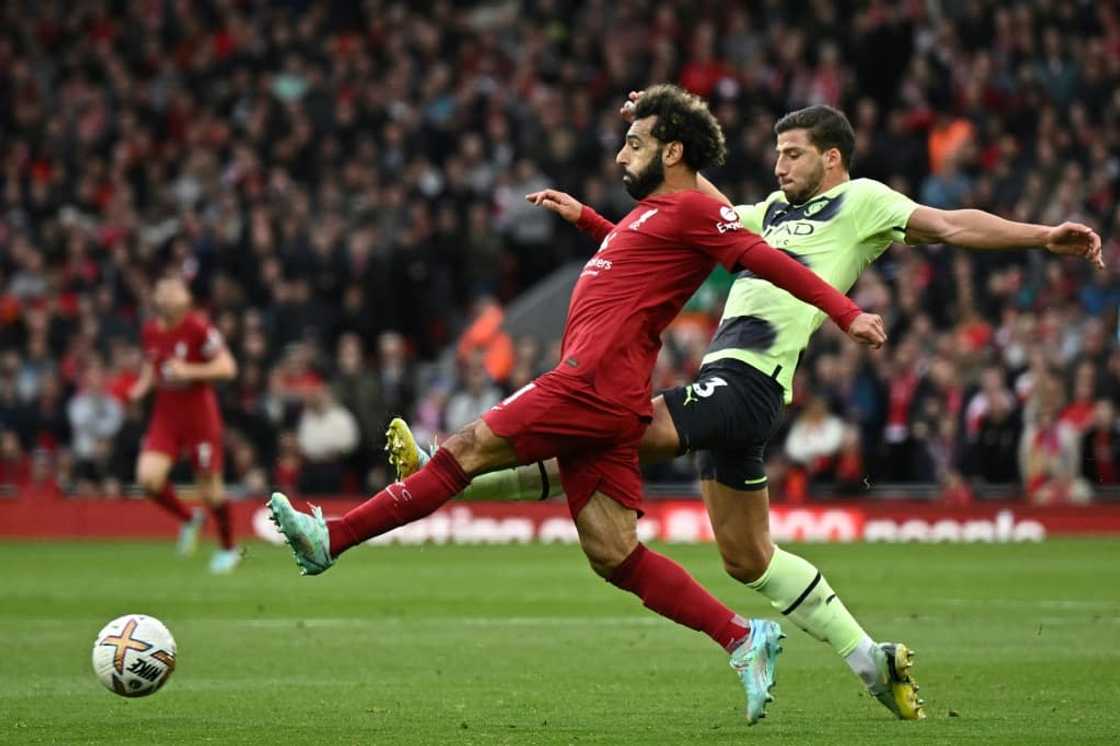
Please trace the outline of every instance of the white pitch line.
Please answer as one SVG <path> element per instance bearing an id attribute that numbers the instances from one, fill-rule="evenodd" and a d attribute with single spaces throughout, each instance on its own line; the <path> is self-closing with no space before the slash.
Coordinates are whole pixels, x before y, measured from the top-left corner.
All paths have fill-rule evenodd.
<path id="1" fill-rule="evenodd" d="M 1085 610 L 1101 609 L 1106 610 L 1120 610 L 1120 601 L 1059 600 L 1049 599 L 976 599 L 944 598 L 928 598 L 923 603 L 938 603 L 952 606 L 975 607 L 985 607 L 996 606 L 1000 607 L 1033 609 L 1038 608 L 1046 609 Z"/>

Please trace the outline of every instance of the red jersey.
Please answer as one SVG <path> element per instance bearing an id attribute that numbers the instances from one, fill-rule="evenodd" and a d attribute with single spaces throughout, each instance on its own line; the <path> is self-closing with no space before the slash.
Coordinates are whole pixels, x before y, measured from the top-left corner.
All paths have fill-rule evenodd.
<path id="1" fill-rule="evenodd" d="M 734 209 L 700 192 L 686 190 L 644 199 L 616 226 L 585 205 L 577 226 L 602 242 L 596 254 L 587 262 L 572 292 L 557 372 L 585 380 L 600 397 L 645 417 L 652 415 L 650 377 L 661 345 L 660 334 L 718 263 L 734 273 L 745 268 L 803 300 L 821 308 L 845 330 L 861 309 L 797 261 L 770 246 L 759 236 L 743 228 Z"/>
<path id="2" fill-rule="evenodd" d="M 214 389 L 209 383 L 196 381 L 190 382 L 169 381 L 164 378 L 164 369 L 169 360 L 176 358 L 189 363 L 203 363 L 209 361 L 222 349 L 223 341 L 220 333 L 201 313 L 190 312 L 174 327 L 166 327 L 156 320 L 145 323 L 142 333 L 142 344 L 146 358 L 153 365 L 156 389 L 155 413 L 158 418 L 165 412 L 175 417 L 217 416 L 218 410 Z"/>

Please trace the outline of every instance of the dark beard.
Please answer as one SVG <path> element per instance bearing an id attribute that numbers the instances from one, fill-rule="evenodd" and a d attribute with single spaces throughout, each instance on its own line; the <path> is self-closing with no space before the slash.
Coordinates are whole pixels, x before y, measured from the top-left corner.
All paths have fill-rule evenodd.
<path id="1" fill-rule="evenodd" d="M 796 193 L 784 193 L 787 199 L 791 205 L 798 206 L 803 204 L 813 197 L 817 193 L 824 178 L 824 169 L 822 165 L 815 174 L 806 188 L 800 192 Z"/>
<path id="2" fill-rule="evenodd" d="M 626 174 L 623 179 L 625 188 L 632 198 L 639 201 L 645 198 L 660 186 L 664 180 L 664 171 L 661 159 L 661 153 L 660 148 L 649 165 L 641 172 L 635 175 Z"/>

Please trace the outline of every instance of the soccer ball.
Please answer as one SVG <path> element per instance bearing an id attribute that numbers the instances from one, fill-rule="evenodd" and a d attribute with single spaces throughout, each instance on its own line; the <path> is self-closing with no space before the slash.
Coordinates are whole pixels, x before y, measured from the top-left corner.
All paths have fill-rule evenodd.
<path id="1" fill-rule="evenodd" d="M 154 617 L 136 614 L 129 614 L 110 621 L 98 634 L 92 650 L 92 664 L 96 675 L 104 686 L 119 695 L 126 697 L 143 697 L 158 691 L 166 682 L 174 671 L 176 662 L 176 644 L 170 632 L 164 624 Z"/>

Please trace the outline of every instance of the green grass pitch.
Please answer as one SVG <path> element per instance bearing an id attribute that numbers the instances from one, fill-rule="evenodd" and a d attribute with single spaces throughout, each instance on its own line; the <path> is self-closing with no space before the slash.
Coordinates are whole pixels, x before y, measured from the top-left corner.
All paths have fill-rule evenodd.
<path id="1" fill-rule="evenodd" d="M 207 553 L 180 561 L 169 543 L 0 543 L 0 743 L 348 743 L 363 744 L 698 743 L 1119 743 L 1120 728 L 1120 542 L 1087 539 L 1014 546 L 866 545 L 790 547 L 817 563 L 874 637 L 905 640 L 918 651 L 916 672 L 928 703 L 927 722 L 899 723 L 867 696 L 831 650 L 792 627 L 778 668 L 776 698 L 764 723 L 748 729 L 742 716 L 743 694 L 721 651 L 703 636 L 656 617 L 632 597 L 595 578 L 575 546 L 357 548 L 323 577 L 299 578 L 287 549 L 254 544 L 238 574 L 214 578 L 205 572 Z M 166 688 L 148 699 L 126 700 L 109 693 L 94 679 L 89 662 L 92 640 L 104 622 L 123 613 L 152 613 L 169 625 L 179 644 L 178 668 Z M 772 615 L 763 600 L 723 575 L 713 546 L 660 546 L 743 615 Z"/>

